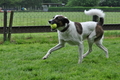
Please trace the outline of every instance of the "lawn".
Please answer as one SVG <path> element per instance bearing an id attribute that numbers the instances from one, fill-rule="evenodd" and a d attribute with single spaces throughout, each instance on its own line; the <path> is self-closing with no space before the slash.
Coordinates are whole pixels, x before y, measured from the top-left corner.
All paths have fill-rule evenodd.
<path id="1" fill-rule="evenodd" d="M 84 14 L 84 12 L 16 12 L 15 11 L 14 16 L 13 26 L 33 26 L 50 25 L 48 24 L 48 20 L 49 20 L 53 18 L 53 16 L 58 15 L 63 15 L 67 17 L 69 17 L 67 18 L 73 21 L 79 22 L 90 21 L 92 20 L 92 17 Z M 105 12 L 106 16 L 105 17 L 105 24 L 116 24 L 120 23 L 119 20 L 120 22 L 120 15 L 119 17 L 120 12 Z M 3 13 L 0 13 L 0 22 L 1 20 L 0 25 L 1 26 L 3 26 Z M 9 23 L 9 19 L 10 13 L 8 13 L 8 21 Z"/>
<path id="2" fill-rule="evenodd" d="M 93 47 L 93 52 L 90 54 L 85 58 L 84 59 L 82 64 L 77 64 L 78 60 L 78 47 L 76 46 L 71 46 L 67 44 L 66 43 L 66 47 L 63 48 L 52 53 L 47 60 L 42 60 L 42 57 L 46 54 L 47 50 L 56 45 L 58 41 L 57 40 L 57 34 L 56 32 L 48 33 L 37 33 L 17 34 L 12 34 L 12 36 L 11 43 L 7 42 L 4 43 L 0 45 L 0 79 L 3 80 L 120 80 L 120 52 L 119 48 L 120 42 L 120 32 L 119 30 L 117 31 L 105 31 L 105 38 L 103 43 L 108 49 L 110 58 L 106 60 L 105 53 L 95 45 Z M 87 41 L 84 42 L 85 50 L 86 52 L 88 48 L 87 45 Z M 0 41 L 2 38 L 2 34 L 0 34 Z"/>

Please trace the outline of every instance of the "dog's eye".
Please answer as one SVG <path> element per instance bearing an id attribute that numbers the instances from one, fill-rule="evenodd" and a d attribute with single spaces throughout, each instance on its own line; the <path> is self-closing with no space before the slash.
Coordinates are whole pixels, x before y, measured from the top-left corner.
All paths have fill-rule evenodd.
<path id="1" fill-rule="evenodd" d="M 59 19 L 59 17 L 54 18 L 57 19 Z"/>

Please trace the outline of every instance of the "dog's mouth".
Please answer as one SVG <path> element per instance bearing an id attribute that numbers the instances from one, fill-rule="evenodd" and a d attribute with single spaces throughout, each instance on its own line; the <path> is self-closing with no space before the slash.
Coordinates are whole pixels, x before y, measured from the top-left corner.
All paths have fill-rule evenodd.
<path id="1" fill-rule="evenodd" d="M 54 31 L 56 30 L 58 25 L 57 24 L 55 21 L 51 20 L 48 21 L 51 27 L 51 30 Z M 55 26 L 56 24 L 56 28 Z"/>

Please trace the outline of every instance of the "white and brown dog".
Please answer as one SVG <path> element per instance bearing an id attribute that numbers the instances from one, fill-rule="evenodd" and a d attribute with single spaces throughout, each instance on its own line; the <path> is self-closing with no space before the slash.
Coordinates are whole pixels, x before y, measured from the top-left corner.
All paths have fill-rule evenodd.
<path id="1" fill-rule="evenodd" d="M 92 15 L 90 16 L 97 15 L 99 17 L 99 21 L 97 22 L 92 21 L 86 22 L 75 22 L 68 20 L 69 19 L 61 15 L 56 15 L 53 19 L 48 22 L 51 24 L 57 24 L 57 28 L 56 28 L 58 33 L 59 43 L 60 44 L 58 44 L 54 47 L 49 50 L 48 50 L 47 54 L 42 58 L 44 59 L 48 58 L 48 57 L 50 54 L 52 52 L 63 47 L 64 47 L 64 46 L 66 42 L 72 45 L 78 45 L 79 49 L 79 59 L 78 63 L 81 63 L 84 57 L 85 57 L 92 51 L 92 47 L 93 43 L 94 43 L 106 53 L 106 57 L 108 58 L 109 57 L 107 48 L 106 48 L 102 45 L 102 41 L 104 36 L 103 37 L 104 30 L 103 32 L 102 26 L 104 22 L 104 17 L 105 15 L 103 11 L 98 9 L 91 9 L 87 11 L 86 10 L 84 11 L 86 15 Z M 83 55 L 84 51 L 83 40 L 84 40 L 86 39 L 88 40 L 89 50 L 84 54 Z"/>

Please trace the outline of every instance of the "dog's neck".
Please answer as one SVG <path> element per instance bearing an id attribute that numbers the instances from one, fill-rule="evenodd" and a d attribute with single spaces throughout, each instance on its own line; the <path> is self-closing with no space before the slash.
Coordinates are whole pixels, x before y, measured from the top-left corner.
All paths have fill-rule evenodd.
<path id="1" fill-rule="evenodd" d="M 67 31 L 69 27 L 69 23 L 66 23 L 65 26 L 59 27 L 57 30 L 61 32 L 63 32 Z"/>
<path id="2" fill-rule="evenodd" d="M 61 30 L 60 31 L 60 32 L 64 32 L 69 28 L 69 24 L 66 24 L 66 27 Z"/>

